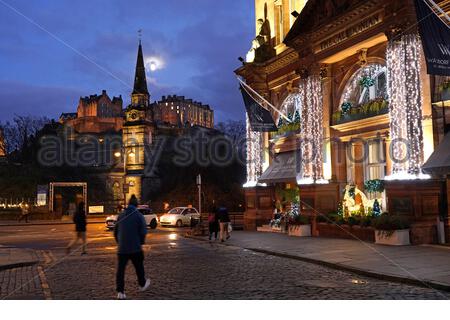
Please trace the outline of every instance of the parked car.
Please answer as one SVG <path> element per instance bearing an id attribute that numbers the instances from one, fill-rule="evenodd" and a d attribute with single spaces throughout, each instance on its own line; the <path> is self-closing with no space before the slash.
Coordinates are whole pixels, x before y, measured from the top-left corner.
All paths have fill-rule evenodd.
<path id="1" fill-rule="evenodd" d="M 145 220 L 147 225 L 148 226 L 152 229 L 156 228 L 158 223 L 158 219 L 157 217 L 148 206 L 144 205 L 142 205 L 137 208 L 140 213 L 143 214 Z M 118 214 L 114 214 L 116 215 L 111 215 L 107 217 L 105 223 L 106 223 L 106 227 L 111 230 L 115 227 L 118 218 Z"/>
<path id="2" fill-rule="evenodd" d="M 159 222 L 161 226 L 174 226 L 179 227 L 186 226 L 190 226 L 194 225 L 200 221 L 200 215 L 196 208 L 188 207 L 177 207 L 172 209 L 167 213 L 160 217 Z"/>

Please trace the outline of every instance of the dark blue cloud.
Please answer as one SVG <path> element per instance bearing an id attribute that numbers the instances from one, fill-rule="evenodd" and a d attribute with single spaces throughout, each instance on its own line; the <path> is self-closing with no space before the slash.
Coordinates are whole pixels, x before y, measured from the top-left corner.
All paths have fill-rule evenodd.
<path id="1" fill-rule="evenodd" d="M 18 13 L 0 3 L 0 84 L 0 109 L 3 119 L 11 117 L 12 113 L 7 110 L 11 105 L 17 106 L 14 111 L 19 114 L 42 114 L 54 116 L 64 111 L 75 110 L 79 95 L 93 94 L 105 89 L 112 95 L 129 96 L 135 64 L 138 29 L 143 29 L 143 46 L 145 56 L 156 55 L 165 60 L 165 68 L 149 74 L 149 87 L 154 101 L 162 95 L 181 94 L 211 105 L 215 110 L 219 121 L 229 118 L 243 118 L 244 114 L 233 71 L 239 64 L 237 57 L 245 54 L 254 32 L 253 0 L 170 0 L 160 1 L 138 0 L 54 1 L 48 0 L 36 2 L 21 0 L 6 0 Z M 36 27 L 28 18 L 46 30 Z M 21 93 L 10 90 L 26 90 Z"/>

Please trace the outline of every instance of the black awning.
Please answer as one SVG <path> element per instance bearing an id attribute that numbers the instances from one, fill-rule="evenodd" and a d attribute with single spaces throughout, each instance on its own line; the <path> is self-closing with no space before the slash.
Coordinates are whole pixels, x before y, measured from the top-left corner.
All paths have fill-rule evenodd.
<path id="1" fill-rule="evenodd" d="M 423 171 L 426 173 L 430 173 L 434 174 L 445 175 L 450 174 L 450 133 L 447 133 L 441 143 L 437 147 L 427 161 L 422 167 Z"/>
<path id="2" fill-rule="evenodd" d="M 272 183 L 289 182 L 296 181 L 297 172 L 301 171 L 300 170 L 300 152 L 290 152 L 286 152 L 278 154 L 274 159 L 272 163 L 269 167 L 261 176 L 258 180 L 259 183 Z"/>

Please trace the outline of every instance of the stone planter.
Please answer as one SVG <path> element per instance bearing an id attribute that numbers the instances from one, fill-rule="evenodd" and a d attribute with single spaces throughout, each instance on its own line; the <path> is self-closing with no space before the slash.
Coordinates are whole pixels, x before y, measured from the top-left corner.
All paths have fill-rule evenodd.
<path id="1" fill-rule="evenodd" d="M 409 229 L 404 229 L 406 230 L 387 231 L 375 230 L 375 243 L 378 244 L 393 245 L 397 246 L 406 245 L 410 245 L 410 242 Z"/>
<path id="2" fill-rule="evenodd" d="M 288 234 L 289 236 L 306 237 L 310 237 L 311 235 L 311 225 L 309 224 L 307 225 L 290 225 L 288 230 Z"/>

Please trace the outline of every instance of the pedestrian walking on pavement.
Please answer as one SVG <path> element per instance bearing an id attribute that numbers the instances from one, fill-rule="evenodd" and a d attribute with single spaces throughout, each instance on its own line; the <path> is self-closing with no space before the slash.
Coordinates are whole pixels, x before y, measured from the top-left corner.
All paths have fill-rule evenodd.
<path id="1" fill-rule="evenodd" d="M 220 236 L 221 242 L 225 242 L 224 241 L 229 239 L 230 238 L 229 229 L 230 220 L 228 211 L 226 207 L 225 206 L 221 206 L 218 210 L 218 219 L 220 226 Z"/>
<path id="2" fill-rule="evenodd" d="M 216 241 L 218 237 L 219 225 L 218 218 L 217 209 L 214 205 L 211 209 L 209 214 L 208 215 L 209 236 L 209 240 L 213 239 L 212 238 L 213 233 Z"/>
<path id="3" fill-rule="evenodd" d="M 140 291 L 145 291 L 150 285 L 150 279 L 145 277 L 144 262 L 144 254 L 141 246 L 145 243 L 145 239 L 147 232 L 147 227 L 144 217 L 137 209 L 138 201 L 135 195 L 132 195 L 129 201 L 128 207 L 119 215 L 114 231 L 114 235 L 115 239 L 118 244 L 118 265 L 116 277 L 116 287 L 118 294 L 117 299 L 126 299 L 125 290 L 125 285 L 124 281 L 126 266 L 129 259 L 133 263 L 137 277 Z"/>
<path id="4" fill-rule="evenodd" d="M 86 219 L 85 204 L 84 202 L 80 202 L 76 211 L 73 217 L 73 221 L 75 225 L 75 229 L 76 233 L 75 237 L 69 244 L 66 249 L 68 255 L 70 252 L 73 246 L 80 240 L 82 241 L 82 253 L 80 254 L 86 254 L 86 227 L 87 223 Z"/>
<path id="5" fill-rule="evenodd" d="M 28 223 L 29 214 L 30 208 L 28 204 L 29 203 L 24 203 L 26 204 L 21 204 L 20 209 L 21 207 L 21 214 L 18 219 L 18 222 L 21 222 L 24 218 L 25 220 L 25 222 Z"/>

